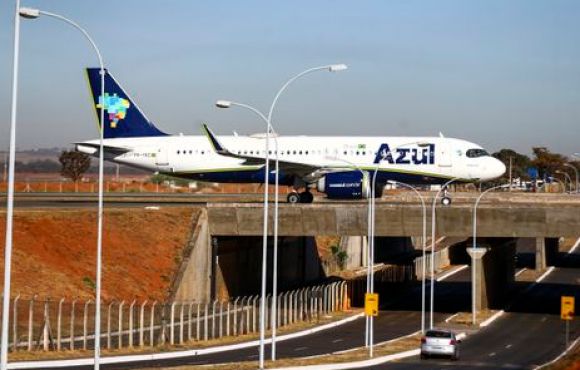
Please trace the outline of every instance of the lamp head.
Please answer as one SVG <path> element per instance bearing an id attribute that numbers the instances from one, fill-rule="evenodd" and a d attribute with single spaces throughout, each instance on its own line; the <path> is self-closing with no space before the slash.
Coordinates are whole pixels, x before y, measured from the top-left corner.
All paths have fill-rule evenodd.
<path id="1" fill-rule="evenodd" d="M 335 64 L 329 66 L 328 69 L 331 72 L 336 72 L 343 71 L 349 68 L 348 67 L 346 64 Z"/>
<path id="2" fill-rule="evenodd" d="M 232 104 L 232 102 L 231 101 L 223 100 L 219 100 L 214 104 L 219 108 L 230 108 Z"/>
<path id="3" fill-rule="evenodd" d="M 40 15 L 40 10 L 38 9 L 23 7 L 22 6 L 19 10 L 19 15 L 24 18 L 29 19 L 35 19 L 39 17 Z"/>

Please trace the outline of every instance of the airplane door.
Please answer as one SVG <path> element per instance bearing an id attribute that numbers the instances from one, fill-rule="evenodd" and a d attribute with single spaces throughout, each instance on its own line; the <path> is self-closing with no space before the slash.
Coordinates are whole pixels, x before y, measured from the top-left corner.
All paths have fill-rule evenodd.
<path id="1" fill-rule="evenodd" d="M 451 154 L 452 149 L 450 145 L 446 143 L 440 143 L 438 146 L 439 150 L 438 151 L 438 158 L 439 156 L 437 163 L 439 167 L 451 167 L 452 165 L 452 152 Z"/>

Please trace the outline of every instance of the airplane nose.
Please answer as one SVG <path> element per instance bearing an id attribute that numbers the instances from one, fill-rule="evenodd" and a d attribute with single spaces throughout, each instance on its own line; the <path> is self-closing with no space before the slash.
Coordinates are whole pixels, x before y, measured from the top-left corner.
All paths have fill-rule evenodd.
<path id="1" fill-rule="evenodd" d="M 495 178 L 501 177 L 506 171 L 506 167 L 504 163 L 503 162 L 499 160 L 494 158 L 494 162 L 492 166 L 491 167 L 492 176 Z"/>

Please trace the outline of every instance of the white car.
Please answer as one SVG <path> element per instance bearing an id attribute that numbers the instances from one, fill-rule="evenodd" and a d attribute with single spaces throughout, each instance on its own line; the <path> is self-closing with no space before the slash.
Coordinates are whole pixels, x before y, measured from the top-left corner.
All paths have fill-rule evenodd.
<path id="1" fill-rule="evenodd" d="M 421 351 L 420 355 L 421 359 L 425 359 L 432 355 L 441 356 L 449 356 L 452 360 L 457 360 L 459 356 L 459 350 L 458 346 L 461 341 L 457 339 L 455 335 L 452 331 L 440 329 L 434 329 L 432 330 L 428 330 L 425 335 L 421 339 Z"/>

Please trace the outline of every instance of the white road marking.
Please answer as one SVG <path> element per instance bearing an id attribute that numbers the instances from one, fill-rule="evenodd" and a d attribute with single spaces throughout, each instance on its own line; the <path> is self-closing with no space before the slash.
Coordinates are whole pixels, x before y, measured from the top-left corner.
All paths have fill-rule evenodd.
<path id="1" fill-rule="evenodd" d="M 504 314 L 504 310 L 500 310 L 492 316 L 480 324 L 480 327 L 486 327 L 502 315 Z"/>
<path id="2" fill-rule="evenodd" d="M 442 281 L 455 274 L 469 267 L 468 265 L 464 265 L 438 278 L 437 279 L 436 281 L 438 282 Z"/>
<path id="3" fill-rule="evenodd" d="M 522 269 L 517 272 L 516 271 L 515 277 L 516 277 L 523 273 L 526 269 L 527 268 L 522 268 Z"/>
<path id="4" fill-rule="evenodd" d="M 446 318 L 444 321 L 447 323 L 457 316 L 459 315 L 459 313 L 455 313 L 457 314 L 454 314 Z"/>
<path id="5" fill-rule="evenodd" d="M 496 353 L 494 352 L 491 353 L 487 356 L 492 357 L 496 355 Z"/>
<path id="6" fill-rule="evenodd" d="M 536 283 L 539 283 L 545 279 L 555 268 L 556 267 L 552 266 L 543 274 L 536 280 Z"/>
<path id="7" fill-rule="evenodd" d="M 568 251 L 568 254 L 572 254 L 575 250 L 580 244 L 580 238 L 578 238 L 578 239 L 575 243 L 573 247 Z"/>
<path id="8" fill-rule="evenodd" d="M 336 343 L 344 341 L 344 339 L 335 339 L 337 340 L 333 340 L 332 343 Z"/>
<path id="9" fill-rule="evenodd" d="M 308 349 L 308 347 L 298 347 L 293 350 L 297 351 L 302 351 Z"/>
<path id="10" fill-rule="evenodd" d="M 504 347 L 507 349 L 508 349 L 512 347 L 512 344 L 509 344 Z"/>

